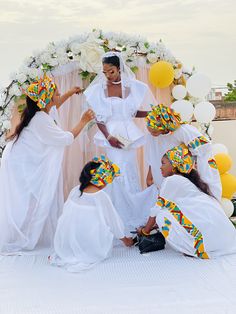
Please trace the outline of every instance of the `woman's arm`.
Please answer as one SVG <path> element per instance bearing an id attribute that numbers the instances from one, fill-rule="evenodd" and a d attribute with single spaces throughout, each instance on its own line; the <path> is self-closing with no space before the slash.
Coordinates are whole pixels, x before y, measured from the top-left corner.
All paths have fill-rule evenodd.
<path id="1" fill-rule="evenodd" d="M 86 111 L 82 116 L 79 122 L 79 123 L 70 131 L 73 135 L 75 139 L 80 133 L 85 126 L 88 122 L 95 118 L 95 116 L 94 112 L 90 109 Z"/>
<path id="2" fill-rule="evenodd" d="M 59 101 L 57 105 L 56 104 L 57 109 L 69 98 L 73 95 L 75 94 L 79 94 L 83 92 L 83 89 L 79 87 L 74 87 L 61 96 Z"/>
<path id="3" fill-rule="evenodd" d="M 149 111 L 142 111 L 138 110 L 135 116 L 135 117 L 140 118 L 144 118 L 148 115 Z"/>
<path id="4" fill-rule="evenodd" d="M 156 224 L 156 217 L 152 217 L 150 216 L 145 226 L 143 227 L 138 228 L 137 231 L 140 234 L 149 235 L 150 233 L 150 232 Z"/>
<path id="5" fill-rule="evenodd" d="M 103 134 L 112 147 L 118 148 L 122 148 L 123 146 L 123 144 L 115 137 L 109 134 L 109 133 L 105 124 L 97 122 L 97 125 L 99 129 Z"/>
<path id="6" fill-rule="evenodd" d="M 152 185 L 154 182 L 152 174 L 151 166 L 149 166 L 148 172 L 146 180 L 146 183 L 148 187 Z"/>

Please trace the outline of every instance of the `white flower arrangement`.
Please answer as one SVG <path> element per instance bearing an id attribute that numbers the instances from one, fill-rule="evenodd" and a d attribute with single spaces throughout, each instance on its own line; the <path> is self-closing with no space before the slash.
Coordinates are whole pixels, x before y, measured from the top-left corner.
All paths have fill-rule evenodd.
<path id="1" fill-rule="evenodd" d="M 69 40 L 56 43 L 50 42 L 44 51 L 35 51 L 32 56 L 26 59 L 24 63 L 17 73 L 11 75 L 12 83 L 2 92 L 3 99 L 0 105 L 0 124 L 1 128 L 0 139 L 0 158 L 5 142 L 3 139 L 4 132 L 9 125 L 5 120 L 7 120 L 5 111 L 9 107 L 10 103 L 18 97 L 22 95 L 22 89 L 26 89 L 33 80 L 42 75 L 43 71 L 50 71 L 61 66 L 73 61 L 78 61 L 80 70 L 79 73 L 83 79 L 91 78 L 95 76 L 101 68 L 101 59 L 103 54 L 110 50 L 121 51 L 124 59 L 127 64 L 134 72 L 138 69 L 137 64 L 138 55 L 144 57 L 147 63 L 152 64 L 160 60 L 165 60 L 173 64 L 174 68 L 177 68 L 177 61 L 168 49 L 164 45 L 160 40 L 158 43 L 149 43 L 146 39 L 139 36 L 131 36 L 121 33 L 104 33 L 100 30 L 93 30 L 92 32 L 71 38 Z M 176 72 L 176 78 L 179 76 Z"/>

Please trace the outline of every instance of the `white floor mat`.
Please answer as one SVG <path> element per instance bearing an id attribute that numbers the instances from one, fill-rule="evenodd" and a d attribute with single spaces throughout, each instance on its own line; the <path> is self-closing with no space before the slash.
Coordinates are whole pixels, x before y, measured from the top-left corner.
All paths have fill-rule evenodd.
<path id="1" fill-rule="evenodd" d="M 47 252 L 34 255 L 0 257 L 0 314 L 111 314 L 123 313 L 128 314 L 148 314 L 171 313 L 212 314 L 236 313 L 236 255 L 229 256 L 213 260 L 198 260 L 194 258 L 186 257 L 169 249 L 141 256 L 136 248 L 129 249 L 121 247 L 116 247 L 111 258 L 98 265 L 94 269 L 78 274 L 69 273 L 62 269 L 48 265 Z"/>

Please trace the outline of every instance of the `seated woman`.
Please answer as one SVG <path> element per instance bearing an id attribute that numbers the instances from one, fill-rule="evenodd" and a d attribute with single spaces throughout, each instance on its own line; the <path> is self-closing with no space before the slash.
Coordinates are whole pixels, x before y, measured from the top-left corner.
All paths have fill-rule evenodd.
<path id="1" fill-rule="evenodd" d="M 188 147 L 197 162 L 197 170 L 202 180 L 208 184 L 211 192 L 217 200 L 221 201 L 222 189 L 219 173 L 215 162 L 213 158 L 212 147 L 211 143 L 192 125 L 182 122 L 179 114 L 173 110 L 160 104 L 156 106 L 152 106 L 152 111 L 150 111 L 146 119 L 149 133 L 146 146 L 146 157 L 149 168 L 147 179 L 147 186 L 154 182 L 159 189 L 164 178 L 163 177 L 160 170 L 161 163 L 161 159 L 165 152 L 170 149 L 183 143 Z"/>
<path id="2" fill-rule="evenodd" d="M 0 228 L 1 232 L 0 243 L 0 252 L 6 254 L 18 254 L 21 252 L 31 250 L 42 245 L 51 246 L 59 214 L 63 204 L 62 181 L 60 180 L 63 157 L 65 147 L 73 143 L 74 139 L 79 135 L 86 124 L 95 117 L 92 110 L 87 111 L 70 131 L 65 131 L 60 128 L 49 114 L 53 106 L 58 106 L 70 96 L 72 95 L 73 91 L 65 94 L 61 98 L 57 87 L 49 76 L 45 76 L 30 84 L 26 91 L 26 107 L 22 113 L 20 122 L 15 131 L 10 137 L 2 156 L 0 172 Z"/>
<path id="3" fill-rule="evenodd" d="M 78 272 L 92 267 L 96 264 L 107 258 L 111 253 L 114 238 L 120 239 L 127 247 L 133 244 L 133 239 L 125 237 L 124 226 L 109 197 L 102 189 L 112 182 L 115 177 L 119 176 L 120 172 L 118 166 L 114 164 L 103 156 L 100 158 L 95 158 L 90 162 L 86 164 L 81 173 L 80 178 L 80 186 L 75 187 L 71 192 L 64 206 L 62 215 L 59 219 L 54 241 L 54 246 L 55 254 L 49 258 L 52 265 L 61 266 L 71 272 Z"/>
<path id="4" fill-rule="evenodd" d="M 222 255 L 236 253 L 236 230 L 225 214 L 218 201 L 212 195 L 207 184 L 202 181 L 199 176 L 197 171 L 193 168 L 194 164 L 192 156 L 186 145 L 182 144 L 166 152 L 162 159 L 161 171 L 164 178 L 160 190 L 159 196 L 155 207 L 151 208 L 151 213 L 148 221 L 145 227 L 138 230 L 147 236 L 156 222 L 169 244 L 176 250 L 184 254 L 205 259 L 217 257 Z"/>

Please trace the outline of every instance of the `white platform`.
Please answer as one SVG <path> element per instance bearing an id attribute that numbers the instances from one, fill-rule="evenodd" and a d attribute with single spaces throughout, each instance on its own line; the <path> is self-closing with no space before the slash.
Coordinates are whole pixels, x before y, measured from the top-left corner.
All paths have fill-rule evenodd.
<path id="1" fill-rule="evenodd" d="M 127 249 L 122 247 L 114 248 L 113 258 L 107 260 L 93 269 L 83 273 L 77 274 L 69 273 L 62 269 L 50 266 L 47 259 L 47 251 L 38 255 L 0 257 L 0 314 L 7 314 L 116 314 L 120 313 L 131 314 L 187 313 L 196 314 L 212 314 L 236 313 L 236 255 L 224 257 L 217 260 L 198 260 L 194 258 L 186 257 L 169 249 L 141 256 L 136 248 Z"/>

